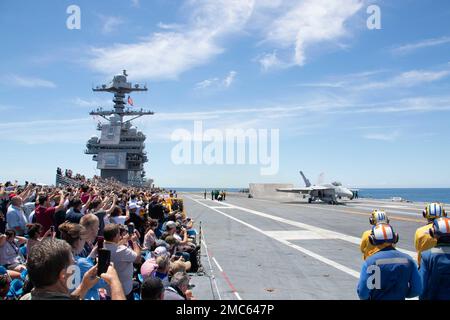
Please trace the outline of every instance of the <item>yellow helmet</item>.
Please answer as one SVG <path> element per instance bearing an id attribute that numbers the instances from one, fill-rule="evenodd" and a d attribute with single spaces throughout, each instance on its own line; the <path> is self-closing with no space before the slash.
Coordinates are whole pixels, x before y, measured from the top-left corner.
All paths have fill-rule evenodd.
<path id="1" fill-rule="evenodd" d="M 376 209 L 372 211 L 371 216 L 369 219 L 369 221 L 371 225 L 375 225 L 383 223 L 385 224 L 389 224 L 389 220 L 385 211 L 384 210 L 380 210 Z"/>
<path id="2" fill-rule="evenodd" d="M 436 218 L 446 217 L 447 215 L 444 209 L 442 204 L 438 203 L 429 203 L 431 204 L 427 204 L 426 208 L 423 211 L 423 217 L 429 220 L 432 220 Z"/>

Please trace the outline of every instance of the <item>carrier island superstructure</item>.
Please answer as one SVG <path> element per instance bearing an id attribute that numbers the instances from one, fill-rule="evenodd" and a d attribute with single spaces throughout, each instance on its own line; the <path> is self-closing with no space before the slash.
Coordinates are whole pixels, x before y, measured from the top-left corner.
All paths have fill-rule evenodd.
<path id="1" fill-rule="evenodd" d="M 125 184 L 137 186 L 145 184 L 151 184 L 152 180 L 145 179 L 144 163 L 148 161 L 147 153 L 144 151 L 146 136 L 134 126 L 130 122 L 145 115 L 154 115 L 152 111 L 127 107 L 127 104 L 132 104 L 129 94 L 133 92 L 148 91 L 147 87 L 137 84 L 133 84 L 127 81 L 127 74 L 125 69 L 122 74 L 114 76 L 112 81 L 108 84 L 104 84 L 92 89 L 95 92 L 106 92 L 114 94 L 113 100 L 114 104 L 113 110 L 106 110 L 99 108 L 90 112 L 90 115 L 102 117 L 107 122 L 99 122 L 97 128 L 101 133 L 100 138 L 96 136 L 91 137 L 87 143 L 85 153 L 93 155 L 93 160 L 97 162 L 97 169 L 99 169 L 102 178 L 113 178 Z"/>

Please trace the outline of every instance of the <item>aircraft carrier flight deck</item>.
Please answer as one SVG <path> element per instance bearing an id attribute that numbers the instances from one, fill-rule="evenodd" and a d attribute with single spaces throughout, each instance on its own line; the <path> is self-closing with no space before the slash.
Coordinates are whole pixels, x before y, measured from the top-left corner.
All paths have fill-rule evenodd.
<path id="1" fill-rule="evenodd" d="M 192 280 L 199 299 L 238 299 L 358 299 L 356 289 L 363 260 L 359 247 L 362 233 L 371 228 L 369 222 L 370 212 L 374 209 L 384 209 L 389 216 L 390 222 L 400 239 L 395 247 L 417 259 L 414 247 L 414 234 L 416 229 L 426 223 L 421 213 L 425 203 L 396 202 L 389 200 L 358 199 L 344 200 L 337 206 L 319 202 L 310 204 L 302 199 L 296 200 L 278 200 L 248 198 L 246 194 L 232 193 L 228 194 L 225 201 L 212 200 L 208 193 L 206 199 L 202 193 L 180 193 L 178 197 L 183 197 L 186 208 L 198 224 L 201 220 L 202 230 L 202 240 L 201 259 L 204 270 L 204 276 L 193 276 Z"/>

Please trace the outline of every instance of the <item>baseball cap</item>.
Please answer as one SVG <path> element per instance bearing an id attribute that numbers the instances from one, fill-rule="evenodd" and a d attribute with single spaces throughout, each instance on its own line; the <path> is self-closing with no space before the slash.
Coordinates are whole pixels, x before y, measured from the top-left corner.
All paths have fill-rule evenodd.
<path id="1" fill-rule="evenodd" d="M 136 203 L 132 203 L 129 205 L 129 209 L 139 209 L 140 208 Z"/>
<path id="2" fill-rule="evenodd" d="M 166 247 L 161 246 L 157 247 L 154 251 L 154 255 L 157 257 L 163 255 L 168 255 L 168 253 Z"/>
<path id="3" fill-rule="evenodd" d="M 173 221 L 168 221 L 166 224 L 166 229 L 171 229 L 176 227 L 176 223 Z"/>

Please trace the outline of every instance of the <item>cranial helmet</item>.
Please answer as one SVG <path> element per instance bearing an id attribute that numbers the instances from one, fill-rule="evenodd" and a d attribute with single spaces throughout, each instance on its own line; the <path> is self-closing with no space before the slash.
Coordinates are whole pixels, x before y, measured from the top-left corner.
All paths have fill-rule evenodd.
<path id="1" fill-rule="evenodd" d="M 398 234 L 394 232 L 393 227 L 386 223 L 382 223 L 373 227 L 372 230 L 370 237 L 369 235 L 369 240 L 372 245 L 378 245 L 386 243 L 390 243 L 394 244 L 398 242 L 399 238 Z"/>
<path id="2" fill-rule="evenodd" d="M 438 218 L 433 221 L 433 228 L 430 228 L 430 235 L 433 237 L 450 237 L 450 219 L 445 217 L 441 218 Z"/>
<path id="3" fill-rule="evenodd" d="M 380 223 L 383 223 L 388 224 L 389 222 L 389 220 L 385 211 L 376 209 L 372 211 L 371 216 L 369 219 L 370 224 L 372 225 L 376 225 Z"/>
<path id="4" fill-rule="evenodd" d="M 442 204 L 438 203 L 431 203 L 426 206 L 427 207 L 423 210 L 423 214 L 424 218 L 429 219 L 434 219 L 447 216 Z"/>

